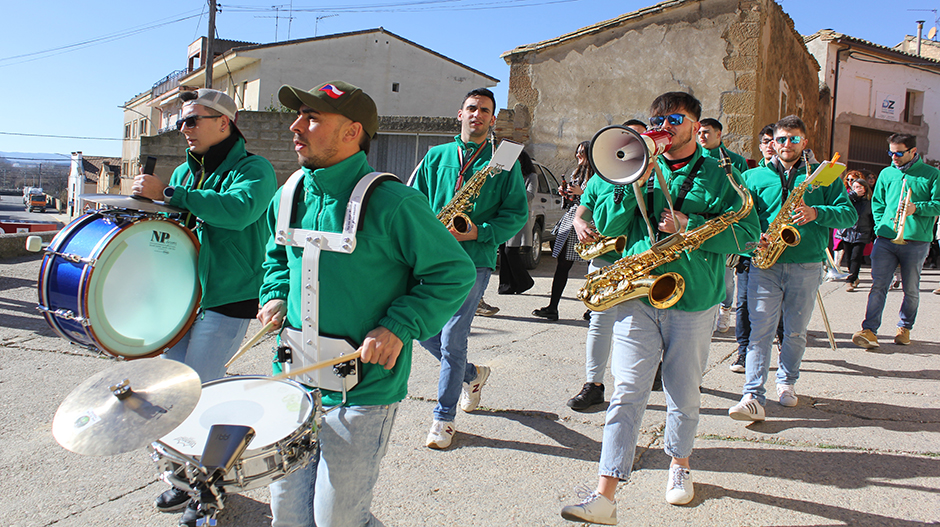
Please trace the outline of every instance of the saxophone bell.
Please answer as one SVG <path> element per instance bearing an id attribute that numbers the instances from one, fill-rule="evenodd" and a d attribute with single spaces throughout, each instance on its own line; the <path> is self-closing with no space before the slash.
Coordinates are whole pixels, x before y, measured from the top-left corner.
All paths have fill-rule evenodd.
<path id="1" fill-rule="evenodd" d="M 609 252 L 614 251 L 618 253 L 622 253 L 626 246 L 626 236 L 608 237 L 600 236 L 597 241 L 589 243 L 580 243 L 576 244 L 575 249 L 583 260 L 589 261 Z"/>
<path id="2" fill-rule="evenodd" d="M 473 229 L 473 223 L 466 214 L 460 213 L 456 213 L 452 218 L 450 222 L 447 226 L 448 229 L 453 229 L 461 234 L 467 234 Z"/>
<path id="3" fill-rule="evenodd" d="M 666 309 L 676 304 L 683 294 L 685 289 L 685 282 L 682 276 L 674 272 L 670 272 L 659 276 L 651 275 L 635 280 L 609 280 L 602 275 L 596 277 L 578 292 L 578 296 L 587 307 L 594 311 L 604 311 L 625 301 L 637 298 L 646 297 L 652 306 L 658 309 Z"/>

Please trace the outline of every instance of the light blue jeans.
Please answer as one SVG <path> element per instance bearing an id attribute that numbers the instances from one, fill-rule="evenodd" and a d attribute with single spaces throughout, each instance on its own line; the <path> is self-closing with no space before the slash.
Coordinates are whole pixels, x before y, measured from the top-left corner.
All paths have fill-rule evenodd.
<path id="1" fill-rule="evenodd" d="M 591 311 L 586 341 L 586 382 L 602 384 L 610 355 L 614 325 L 618 318 L 618 306 L 614 306 L 604 311 Z M 592 260 L 589 265 L 588 272 L 592 272 L 608 264 L 606 261 Z"/>
<path id="2" fill-rule="evenodd" d="M 734 267 L 725 267 L 724 281 L 725 283 L 725 299 L 721 302 L 721 306 L 728 310 L 735 305 L 735 272 Z"/>
<path id="3" fill-rule="evenodd" d="M 225 363 L 236 353 L 246 334 L 250 321 L 251 320 L 229 317 L 207 309 L 200 312 L 190 329 L 179 342 L 162 355 L 162 357 L 184 363 L 194 369 L 198 373 L 202 383 L 224 377 L 226 373 Z"/>
<path id="4" fill-rule="evenodd" d="M 445 325 L 441 332 L 429 339 L 419 343 L 441 362 L 441 369 L 438 390 L 438 402 L 433 412 L 435 420 L 450 422 L 455 420 L 458 401 L 463 383 L 469 383 L 477 377 L 476 367 L 467 360 L 468 339 L 474 315 L 488 283 L 492 270 L 488 268 L 476 268 L 477 274 L 474 285 L 464 303 Z"/>
<path id="5" fill-rule="evenodd" d="M 766 402 L 765 385 L 768 377 L 772 351 L 772 342 L 782 313 L 783 334 L 776 375 L 777 384 L 794 385 L 799 377 L 799 370 L 806 344 L 806 330 L 813 312 L 817 290 L 823 281 L 825 268 L 821 262 L 807 263 L 779 263 L 765 270 L 751 264 L 748 280 L 748 305 L 751 330 L 746 357 L 746 380 L 743 390 L 744 394 L 753 394 L 763 406 Z"/>
<path id="6" fill-rule="evenodd" d="M 915 321 L 919 304 L 919 283 L 924 261 L 929 251 L 930 244 L 926 242 L 909 241 L 904 245 L 893 244 L 889 238 L 877 237 L 873 245 L 871 256 L 871 267 L 872 285 L 868 299 L 865 319 L 861 328 L 871 330 L 875 335 L 880 327 L 888 289 L 892 281 L 894 270 L 900 265 L 902 286 L 904 295 L 900 309 L 898 327 L 912 329 Z"/>
<path id="7" fill-rule="evenodd" d="M 685 312 L 674 309 L 658 310 L 637 299 L 619 305 L 619 318 L 614 327 L 612 369 L 616 382 L 606 417 L 599 470 L 599 475 L 627 480 L 632 468 L 637 440 L 656 371 L 662 359 L 664 389 L 667 409 L 664 443 L 664 452 L 672 458 L 685 458 L 691 455 L 699 419 L 701 379 L 706 366 L 717 306 L 695 312 Z"/>
<path id="8" fill-rule="evenodd" d="M 339 408 L 324 415 L 318 433 L 319 453 L 306 467 L 269 486 L 271 495 L 272 527 L 374 527 L 383 525 L 370 511 L 374 488 L 379 475 L 380 463 L 385 454 L 399 403 L 384 406 L 355 406 Z"/>

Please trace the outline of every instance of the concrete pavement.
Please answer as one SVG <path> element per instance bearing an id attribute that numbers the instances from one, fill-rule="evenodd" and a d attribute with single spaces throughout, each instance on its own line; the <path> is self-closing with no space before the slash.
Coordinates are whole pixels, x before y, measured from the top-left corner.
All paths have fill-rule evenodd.
<path id="1" fill-rule="evenodd" d="M 689 506 L 669 506 L 663 499 L 668 458 L 661 450 L 665 403 L 662 392 L 651 395 L 639 441 L 634 475 L 617 492 L 620 525 L 922 525 L 940 521 L 940 296 L 931 294 L 940 277 L 937 270 L 924 270 L 920 311 L 910 347 L 891 344 L 901 292 L 890 291 L 878 351 L 861 351 L 850 342 L 862 319 L 870 280 L 864 269 L 860 289 L 848 294 L 842 284 L 826 283 L 821 289 L 839 349 L 830 350 L 818 309 L 809 325 L 809 341 L 797 390 L 801 401 L 795 409 L 768 402 L 766 422 L 748 425 L 727 418 L 727 408 L 739 400 L 743 377 L 728 370 L 735 348 L 733 333 L 715 334 L 702 389 L 702 417 L 692 463 L 696 497 Z M 575 501 L 577 484 L 595 485 L 604 418 L 603 407 L 586 413 L 573 412 L 564 404 L 584 383 L 584 345 L 587 323 L 581 319 L 584 307 L 573 298 L 586 267 L 579 264 L 572 271 L 558 323 L 535 319 L 530 312 L 546 304 L 555 260 L 547 257 L 533 274 L 537 285 L 525 295 L 497 296 L 495 276 L 484 298 L 502 309 L 494 318 L 476 318 L 470 343 L 471 361 L 494 367 L 478 412 L 458 415 L 456 445 L 443 452 L 423 447 L 436 395 L 438 364 L 417 345 L 408 397 L 401 405 L 373 504 L 373 512 L 388 526 L 573 526 L 558 515 L 562 506 Z M 0 260 L 0 474 L 3 478 L 0 526 L 176 525 L 178 515 L 156 513 L 150 503 L 163 489 L 145 449 L 112 457 L 87 458 L 62 449 L 51 436 L 51 422 L 58 405 L 81 382 L 115 362 L 57 338 L 35 309 L 39 257 Z M 251 527 L 270 524 L 267 488 L 229 498 L 218 524 Z M 272 338 L 267 336 L 229 370 L 233 374 L 268 374 Z M 253 321 L 249 336 L 259 328 Z"/>

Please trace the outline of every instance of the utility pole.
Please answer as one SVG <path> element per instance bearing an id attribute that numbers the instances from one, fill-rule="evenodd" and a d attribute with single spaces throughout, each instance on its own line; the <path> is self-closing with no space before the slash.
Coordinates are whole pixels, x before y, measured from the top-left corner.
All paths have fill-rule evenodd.
<path id="1" fill-rule="evenodd" d="M 209 4 L 208 35 L 206 45 L 206 64 L 205 73 L 206 77 L 205 82 L 205 88 L 212 88 L 213 65 L 214 59 L 213 47 L 214 43 L 216 6 L 216 0 L 208 0 Z"/>

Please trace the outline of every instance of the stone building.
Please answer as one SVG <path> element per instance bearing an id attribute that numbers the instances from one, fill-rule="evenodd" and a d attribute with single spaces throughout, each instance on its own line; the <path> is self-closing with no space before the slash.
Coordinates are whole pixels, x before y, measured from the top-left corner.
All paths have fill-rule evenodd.
<path id="1" fill-rule="evenodd" d="M 529 137 L 529 152 L 558 173 L 572 167 L 574 147 L 581 141 L 590 139 L 600 128 L 636 117 L 648 123 L 648 107 L 655 97 L 667 91 L 688 91 L 703 103 L 703 117 L 713 117 L 724 123 L 725 145 L 748 158 L 760 158 L 755 137 L 763 126 L 791 113 L 801 116 L 808 126 L 810 138 L 824 136 L 826 127 L 819 116 L 828 114 L 822 108 L 817 63 L 809 53 L 789 16 L 772 0 L 670 0 L 547 40 L 518 47 L 502 55 L 510 67 L 509 114 L 502 119 L 517 135 Z M 811 147 L 822 156 L 828 155 L 826 144 L 811 140 Z"/>

